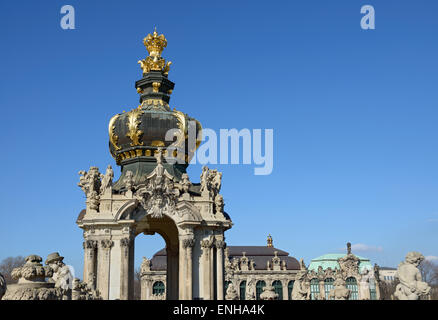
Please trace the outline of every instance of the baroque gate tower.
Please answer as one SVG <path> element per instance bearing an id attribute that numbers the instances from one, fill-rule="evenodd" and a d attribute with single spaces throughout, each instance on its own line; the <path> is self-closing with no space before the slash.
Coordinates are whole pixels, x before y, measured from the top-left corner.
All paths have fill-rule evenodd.
<path id="1" fill-rule="evenodd" d="M 222 173 L 203 167 L 200 183 L 191 183 L 185 170 L 201 140 L 201 124 L 183 113 L 169 107 L 169 99 L 175 84 L 168 79 L 170 63 L 160 56 L 167 43 L 166 38 L 155 31 L 143 40 L 150 56 L 139 62 L 144 76 L 134 84 L 140 96 L 140 106 L 130 111 L 115 115 L 109 122 L 109 145 L 111 154 L 121 169 L 120 178 L 113 183 L 114 172 L 110 165 L 102 175 L 97 167 L 92 167 L 87 171 L 80 171 L 80 185 L 86 196 L 86 209 L 82 210 L 77 220 L 78 226 L 83 229 L 84 243 L 84 280 L 93 288 L 98 289 L 104 299 L 132 299 L 134 279 L 134 242 L 138 235 L 160 234 L 166 242 L 167 260 L 166 299 L 224 299 L 224 231 L 233 226 L 229 216 L 223 211 L 224 205 L 220 190 Z M 176 133 L 175 141 L 165 141 L 166 133 L 173 128 Z M 196 139 L 190 139 L 190 130 L 195 133 Z M 178 159 L 177 163 L 170 162 L 171 157 Z"/>

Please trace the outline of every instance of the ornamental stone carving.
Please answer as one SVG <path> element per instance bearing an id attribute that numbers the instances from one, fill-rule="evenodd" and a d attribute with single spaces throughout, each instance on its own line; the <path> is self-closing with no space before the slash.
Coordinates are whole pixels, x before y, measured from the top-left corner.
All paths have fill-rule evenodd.
<path id="1" fill-rule="evenodd" d="M 372 273 L 371 273 L 369 269 L 365 268 L 364 268 L 360 274 L 360 283 L 359 287 L 360 291 L 360 299 L 363 300 L 370 300 L 370 281 L 374 278 Z"/>
<path id="2" fill-rule="evenodd" d="M 151 260 L 146 258 L 147 257 L 143 257 L 143 260 L 140 267 L 141 273 L 147 272 L 151 271 Z"/>
<path id="3" fill-rule="evenodd" d="M 106 239 L 105 240 L 101 240 L 100 244 L 103 249 L 109 249 L 113 246 L 114 242 L 112 240 Z"/>
<path id="4" fill-rule="evenodd" d="M 48 266 L 44 267 L 42 264 L 42 258 L 37 255 L 31 255 L 25 258 L 25 264 L 22 266 L 12 270 L 11 275 L 14 280 L 18 280 L 18 283 L 9 285 L 7 288 L 6 292 L 2 299 L 5 300 L 61 300 L 63 296 L 61 288 L 55 288 L 54 284 L 46 282 L 44 278 L 53 276 L 53 270 Z"/>
<path id="5" fill-rule="evenodd" d="M 186 248 L 190 248 L 188 247 L 193 248 L 195 243 L 195 242 L 194 238 L 187 238 L 189 239 L 184 239 L 183 242 L 183 247 Z"/>
<path id="6" fill-rule="evenodd" d="M 131 244 L 132 240 L 128 238 L 122 238 L 120 241 L 120 243 L 121 247 L 126 248 L 128 248 Z"/>
<path id="7" fill-rule="evenodd" d="M 211 198 L 215 199 L 218 194 L 219 194 L 221 187 L 221 183 L 222 173 L 217 171 L 216 169 L 214 170 L 209 170 L 208 166 L 203 166 L 201 176 L 201 187 L 200 191 L 202 195 L 207 193 Z"/>
<path id="8" fill-rule="evenodd" d="M 1 273 L 0 275 L 0 300 L 1 300 L 5 293 L 7 289 L 7 285 L 3 275 Z"/>
<path id="9" fill-rule="evenodd" d="M 99 207 L 100 198 L 99 196 L 101 184 L 101 175 L 97 167 L 90 167 L 89 172 L 83 171 L 78 171 L 81 176 L 78 185 L 82 190 L 85 194 L 87 199 L 87 203 L 90 209 L 93 210 L 98 211 Z"/>
<path id="10" fill-rule="evenodd" d="M 189 191 L 189 189 L 192 184 L 189 179 L 189 177 L 187 173 L 183 173 L 185 174 L 182 174 L 180 185 L 181 185 L 181 191 L 184 193 L 188 193 Z"/>
<path id="11" fill-rule="evenodd" d="M 135 196 L 148 214 L 155 218 L 161 218 L 165 215 L 171 216 L 176 213 L 177 213 L 176 206 L 178 199 L 179 193 L 178 189 L 174 186 L 173 177 L 164 168 L 162 164 L 162 151 L 161 149 L 156 153 L 157 165 L 153 171 L 147 176 L 145 186 L 141 187 L 135 194 Z"/>
<path id="12" fill-rule="evenodd" d="M 307 277 L 307 272 L 304 270 L 302 270 L 298 272 L 293 288 L 292 293 L 292 300 L 309 300 L 310 298 L 310 283 L 308 278 Z"/>
<path id="13" fill-rule="evenodd" d="M 238 300 L 239 298 L 238 294 L 235 288 L 234 287 L 233 283 L 229 283 L 228 287 L 226 291 L 225 300 Z"/>
<path id="14" fill-rule="evenodd" d="M 260 299 L 263 300 L 277 300 L 279 296 L 275 291 L 273 286 L 269 284 L 263 288 L 263 292 L 260 295 Z"/>
<path id="15" fill-rule="evenodd" d="M 343 277 L 339 277 L 333 282 L 334 288 L 330 290 L 329 295 L 329 299 L 334 300 L 346 300 L 348 299 L 350 294 L 350 290 L 346 288 L 345 283 L 345 281 L 341 278 Z"/>
<path id="16" fill-rule="evenodd" d="M 347 243 L 347 255 L 343 257 L 338 259 L 338 262 L 343 273 L 345 277 L 349 275 L 354 275 L 359 273 L 359 267 L 360 259 L 353 254 L 351 252 L 351 243 Z"/>
<path id="17" fill-rule="evenodd" d="M 72 294 L 72 300 L 101 300 L 102 298 L 100 295 L 99 291 L 91 289 L 89 285 L 86 283 L 81 281 L 77 278 L 76 277 L 73 281 Z"/>
<path id="18" fill-rule="evenodd" d="M 221 240 L 216 240 L 215 245 L 217 249 L 223 249 L 227 246 L 226 245 L 225 241 Z"/>
<path id="19" fill-rule="evenodd" d="M 427 283 L 422 281 L 421 271 L 418 268 L 419 264 L 424 260 L 424 256 L 418 252 L 409 252 L 406 256 L 405 261 L 401 262 L 398 267 L 397 272 L 398 277 L 400 281 L 395 290 L 394 295 L 398 300 L 418 300 L 421 296 L 428 298 L 430 293 L 431 287 Z"/>
<path id="20" fill-rule="evenodd" d="M 134 175 L 132 171 L 127 171 L 127 172 L 124 179 L 123 178 L 123 183 L 127 191 L 132 191 L 132 190 L 134 186 L 134 178 L 133 180 Z"/>
<path id="21" fill-rule="evenodd" d="M 245 295 L 246 300 L 254 300 L 256 299 L 255 290 L 255 279 L 253 276 L 249 276 L 247 282 L 246 290 Z"/>
<path id="22" fill-rule="evenodd" d="M 91 240 L 87 240 L 83 242 L 83 248 L 86 249 L 96 249 L 97 247 L 97 241 Z"/>

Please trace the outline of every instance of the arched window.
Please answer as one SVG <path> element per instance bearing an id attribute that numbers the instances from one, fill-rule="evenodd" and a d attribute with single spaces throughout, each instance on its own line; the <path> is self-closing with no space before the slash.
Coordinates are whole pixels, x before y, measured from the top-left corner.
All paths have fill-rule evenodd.
<path id="1" fill-rule="evenodd" d="M 165 286 L 163 282 L 161 281 L 157 281 L 153 283 L 152 293 L 155 295 L 160 295 L 164 294 L 165 290 Z"/>
<path id="2" fill-rule="evenodd" d="M 358 300 L 358 288 L 356 278 L 352 277 L 350 277 L 346 279 L 346 285 L 347 289 L 350 289 L 350 293 L 349 300 Z"/>
<path id="3" fill-rule="evenodd" d="M 241 281 L 239 288 L 240 290 L 240 300 L 245 300 L 246 298 L 245 294 L 246 292 L 246 281 Z"/>
<path id="4" fill-rule="evenodd" d="M 274 288 L 275 293 L 279 294 L 278 295 L 278 300 L 283 300 L 283 290 L 281 281 L 277 280 L 273 282 L 272 285 Z"/>
<path id="5" fill-rule="evenodd" d="M 370 300 L 377 300 L 376 289 L 376 284 L 374 279 L 370 279 L 369 282 L 370 296 Z"/>
<path id="6" fill-rule="evenodd" d="M 256 283 L 256 300 L 260 300 L 260 296 L 263 291 L 263 289 L 266 285 L 265 281 L 261 280 Z"/>
<path id="7" fill-rule="evenodd" d="M 329 300 L 329 293 L 334 287 L 334 279 L 332 278 L 328 278 L 324 280 L 324 284 L 325 298 L 327 300 Z"/>
<path id="8" fill-rule="evenodd" d="M 292 300 L 292 293 L 294 284 L 294 280 L 290 280 L 292 281 L 289 281 L 288 286 L 288 299 L 291 300 Z"/>
<path id="9" fill-rule="evenodd" d="M 318 300 L 319 298 L 319 280 L 316 278 L 312 278 L 310 282 L 310 286 L 311 300 Z"/>

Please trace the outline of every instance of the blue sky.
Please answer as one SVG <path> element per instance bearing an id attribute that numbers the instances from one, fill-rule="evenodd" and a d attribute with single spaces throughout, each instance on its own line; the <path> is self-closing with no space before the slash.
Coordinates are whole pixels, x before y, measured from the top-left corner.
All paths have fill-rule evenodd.
<path id="1" fill-rule="evenodd" d="M 58 250 L 82 276 L 82 231 L 75 224 L 76 217 L 84 207 L 84 195 L 78 186 L 78 172 L 96 164 L 103 170 L 110 163 L 120 173 L 108 151 L 107 123 L 112 115 L 139 105 L 134 83 L 142 76 L 137 61 L 148 54 L 141 41 L 155 27 L 169 39 L 163 56 L 173 62 L 169 78 L 176 83 L 170 105 L 198 119 L 204 126 L 218 131 L 222 128 L 274 129 L 274 170 L 270 176 L 254 176 L 252 165 L 212 165 L 223 172 L 223 196 L 234 227 L 225 234 L 229 245 L 265 245 L 267 233 L 272 233 L 275 246 L 308 263 L 313 258 L 326 253 L 339 252 L 348 240 L 360 250 L 354 252 L 384 266 L 396 266 L 411 249 L 429 256 L 438 256 L 438 156 L 437 147 L 438 89 L 437 1 L 350 0 L 346 1 L 167 1 L 160 5 L 147 1 L 82 1 L 0 1 L 1 70 L 0 101 L 2 117 L 2 182 L 0 186 L 1 209 L 0 258 L 36 253 L 44 257 Z M 150 256 L 165 244 L 159 236 L 136 238 L 136 260 L 139 265 L 142 256 Z M 376 12 L 376 30 L 362 31 L 360 8 L 366 4 L 374 5 Z M 62 30 L 60 8 L 66 4 L 74 5 L 76 12 L 76 30 Z M 190 180 L 198 182 L 202 166 L 194 165 L 189 168 Z"/>

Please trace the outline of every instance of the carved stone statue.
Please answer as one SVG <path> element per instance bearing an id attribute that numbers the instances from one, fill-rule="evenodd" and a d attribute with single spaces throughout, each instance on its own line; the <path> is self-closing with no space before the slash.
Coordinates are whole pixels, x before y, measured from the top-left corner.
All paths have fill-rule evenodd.
<path id="1" fill-rule="evenodd" d="M 83 191 L 85 194 L 87 199 L 87 203 L 90 209 L 98 211 L 100 199 L 99 195 L 101 186 L 101 175 L 97 167 L 90 167 L 89 172 L 83 171 L 78 171 L 81 176 L 78 185 Z"/>
<path id="2" fill-rule="evenodd" d="M 255 292 L 255 281 L 254 277 L 250 276 L 249 275 L 247 282 L 245 296 L 246 300 L 254 300 L 256 299 Z"/>
<path id="3" fill-rule="evenodd" d="M 373 276 L 369 269 L 365 268 L 364 268 L 361 273 L 360 284 L 359 289 L 360 287 L 360 299 L 363 300 L 370 300 L 370 280 Z"/>
<path id="4" fill-rule="evenodd" d="M 140 267 L 140 271 L 141 273 L 146 272 L 152 271 L 151 270 L 151 260 L 146 258 L 147 257 L 143 257 L 143 260 Z"/>
<path id="5" fill-rule="evenodd" d="M 238 294 L 232 283 L 229 283 L 228 287 L 226 291 L 225 301 L 226 300 L 237 300 L 239 299 Z"/>
<path id="6" fill-rule="evenodd" d="M 277 300 L 279 296 L 275 291 L 273 286 L 268 284 L 263 288 L 263 292 L 260 295 L 260 299 L 263 300 Z"/>
<path id="7" fill-rule="evenodd" d="M 223 196 L 221 195 L 217 195 L 215 199 L 215 209 L 216 213 L 224 213 L 224 203 Z"/>
<path id="8" fill-rule="evenodd" d="M 340 277 L 338 277 L 334 282 L 334 288 L 330 290 L 329 295 L 329 299 L 332 300 L 346 300 L 348 299 L 350 294 L 350 290 L 346 288 L 345 283 L 345 281 Z"/>
<path id="9" fill-rule="evenodd" d="M 201 194 L 206 190 L 208 190 L 208 178 L 209 170 L 207 166 L 203 166 L 202 168 L 202 172 L 200 178 L 201 188 L 200 190 Z"/>
<path id="10" fill-rule="evenodd" d="M 180 183 L 182 187 L 182 192 L 184 193 L 188 193 L 191 183 L 189 179 L 189 177 L 187 173 L 183 173 L 185 174 L 182 174 L 181 181 Z"/>
<path id="11" fill-rule="evenodd" d="M 295 280 L 292 292 L 292 300 L 309 300 L 310 298 L 310 285 L 306 282 L 307 276 L 305 275 L 307 275 L 306 271 L 302 270 L 298 272 L 296 280 Z"/>
<path id="12" fill-rule="evenodd" d="M 125 188 L 129 191 L 131 191 L 133 189 L 134 181 L 133 179 L 134 175 L 132 171 L 127 171 L 127 172 L 124 179 L 123 178 L 123 182 L 125 186 Z"/>
<path id="13" fill-rule="evenodd" d="M 398 267 L 397 272 L 398 277 L 400 281 L 395 290 L 394 296 L 399 300 L 418 300 L 422 296 L 428 297 L 430 292 L 431 288 L 427 283 L 422 281 L 422 277 L 420 272 L 418 268 L 419 264 L 424 260 L 424 256 L 418 252 L 409 252 L 406 256 L 405 261 L 401 262 Z"/>
<path id="14" fill-rule="evenodd" d="M 102 181 L 101 180 L 100 194 L 103 195 L 107 189 L 108 189 L 112 186 L 112 182 L 114 177 L 114 172 L 111 166 L 112 165 L 108 165 L 105 175 L 101 175 Z"/>
<path id="15" fill-rule="evenodd" d="M 49 278 L 49 282 L 55 283 L 55 288 L 61 288 L 63 295 L 63 300 L 69 300 L 70 298 L 71 291 L 73 284 L 73 276 L 69 267 L 65 265 L 63 261 L 64 257 L 60 256 L 58 252 L 48 254 L 47 260 L 46 258 L 45 264 L 50 267 L 53 271 L 53 275 Z"/>
<path id="16" fill-rule="evenodd" d="M 0 300 L 1 300 L 6 291 L 7 287 L 6 282 L 2 274 L 0 274 Z"/>

